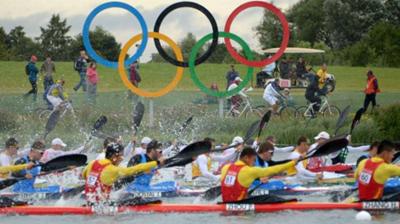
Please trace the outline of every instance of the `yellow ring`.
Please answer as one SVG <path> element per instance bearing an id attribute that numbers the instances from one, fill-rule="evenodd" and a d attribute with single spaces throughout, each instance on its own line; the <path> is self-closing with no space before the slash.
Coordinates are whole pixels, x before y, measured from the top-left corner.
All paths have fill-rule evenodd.
<path id="1" fill-rule="evenodd" d="M 130 47 L 137 42 L 142 39 L 142 34 L 138 34 L 130 39 L 124 46 L 121 51 L 119 56 L 118 63 L 118 71 L 122 81 L 123 81 L 124 85 L 134 93 L 140 96 L 150 98 L 155 98 L 163 96 L 174 90 L 182 78 L 183 77 L 184 67 L 177 67 L 176 75 L 172 81 L 165 87 L 155 92 L 145 91 L 138 88 L 133 85 L 128 78 L 124 67 L 125 57 Z M 177 61 L 183 61 L 183 57 L 182 52 L 179 46 L 171 39 L 165 35 L 160 33 L 153 32 L 149 32 L 149 37 L 159 39 L 164 41 L 171 47 L 175 54 Z"/>

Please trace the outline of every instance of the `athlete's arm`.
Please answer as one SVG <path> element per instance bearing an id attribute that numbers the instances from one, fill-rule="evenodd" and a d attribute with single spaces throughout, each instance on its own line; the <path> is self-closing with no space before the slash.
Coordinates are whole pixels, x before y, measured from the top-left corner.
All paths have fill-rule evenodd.
<path id="1" fill-rule="evenodd" d="M 219 176 L 217 176 L 211 173 L 208 169 L 208 160 L 206 156 L 199 156 L 196 162 L 198 163 L 201 174 L 205 177 L 216 181 L 219 180 Z"/>
<path id="2" fill-rule="evenodd" d="M 153 162 L 143 163 L 135 166 L 129 167 L 120 167 L 112 165 L 107 166 L 103 171 L 103 172 L 100 178 L 101 178 L 101 182 L 106 185 L 111 186 L 117 179 L 121 177 L 133 175 L 137 173 L 144 172 L 146 172 L 158 166 L 156 161 L 151 161 Z"/>
<path id="3" fill-rule="evenodd" d="M 376 182 L 383 184 L 390 178 L 393 177 L 400 176 L 400 167 L 396 165 L 390 164 L 383 164 L 377 169 L 374 175 L 374 178 Z"/>
<path id="4" fill-rule="evenodd" d="M 28 165 L 29 164 L 22 164 L 18 165 L 4 166 L 2 166 L 0 168 L 0 173 L 2 174 L 6 174 L 10 172 L 16 172 L 21 171 L 27 169 Z"/>

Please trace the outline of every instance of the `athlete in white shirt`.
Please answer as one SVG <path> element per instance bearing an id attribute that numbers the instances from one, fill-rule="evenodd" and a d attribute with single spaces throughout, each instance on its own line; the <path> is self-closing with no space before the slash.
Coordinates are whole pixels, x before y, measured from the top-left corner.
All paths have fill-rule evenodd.
<path id="1" fill-rule="evenodd" d="M 63 151 L 63 149 L 67 146 L 60 138 L 56 138 L 52 140 L 51 144 L 51 148 L 45 150 L 41 159 L 40 162 L 45 163 L 57 157 L 69 154 L 78 154 L 83 153 L 81 152 L 85 150 L 85 146 L 82 146 L 74 150 L 68 151 Z"/>

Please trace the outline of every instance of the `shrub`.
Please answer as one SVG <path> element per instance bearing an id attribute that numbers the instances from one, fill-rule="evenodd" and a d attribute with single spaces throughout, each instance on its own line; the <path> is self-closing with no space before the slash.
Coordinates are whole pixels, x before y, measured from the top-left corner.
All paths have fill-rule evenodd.
<path id="1" fill-rule="evenodd" d="M 396 140 L 400 140 L 400 104 L 395 104 L 384 108 L 374 115 L 374 119 L 379 130 L 381 134 L 381 138 L 393 140 L 398 141 Z"/>

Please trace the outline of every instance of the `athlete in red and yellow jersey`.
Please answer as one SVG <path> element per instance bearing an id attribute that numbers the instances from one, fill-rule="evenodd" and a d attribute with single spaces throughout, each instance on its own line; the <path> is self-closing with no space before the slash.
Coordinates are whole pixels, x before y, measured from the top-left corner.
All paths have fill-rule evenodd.
<path id="1" fill-rule="evenodd" d="M 372 200 L 378 200 L 382 199 L 384 187 L 385 182 L 391 177 L 400 176 L 400 167 L 395 165 L 390 164 L 392 161 L 395 151 L 395 146 L 392 142 L 384 140 L 379 144 L 378 149 L 378 155 L 372 158 L 361 161 L 357 168 L 355 173 L 355 177 L 358 182 L 359 198 L 361 201 Z"/>
<path id="2" fill-rule="evenodd" d="M 221 184 L 222 196 L 223 202 L 233 202 L 242 200 L 247 198 L 247 193 L 248 189 L 251 185 L 256 179 L 261 178 L 268 177 L 276 174 L 281 173 L 292 167 L 296 165 L 297 159 L 287 163 L 266 168 L 253 167 L 257 155 L 253 148 L 245 147 L 241 153 L 240 158 L 238 161 L 232 164 L 225 165 L 222 170 L 221 177 Z"/>
<path id="3" fill-rule="evenodd" d="M 85 191 L 86 199 L 89 204 L 97 203 L 108 200 L 111 190 L 113 184 L 121 177 L 125 176 L 129 176 L 140 172 L 144 172 L 149 171 L 153 168 L 157 167 L 160 162 L 163 163 L 163 160 L 149 162 L 126 168 L 117 166 L 123 161 L 123 146 L 117 143 L 112 143 L 107 146 L 106 152 L 105 159 L 97 160 L 91 162 L 84 170 L 82 174 L 83 177 L 86 181 L 85 187 Z"/>

